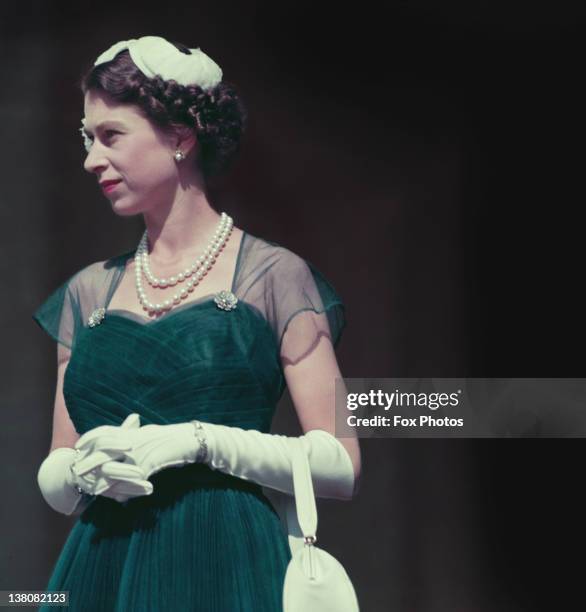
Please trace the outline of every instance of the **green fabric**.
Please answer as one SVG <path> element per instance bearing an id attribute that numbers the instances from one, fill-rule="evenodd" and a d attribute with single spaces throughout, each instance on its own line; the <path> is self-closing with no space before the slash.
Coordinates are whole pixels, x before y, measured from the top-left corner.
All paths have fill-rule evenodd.
<path id="1" fill-rule="evenodd" d="M 54 339 L 70 349 L 72 348 L 75 332 L 80 327 L 81 323 L 79 319 L 80 313 L 79 309 L 75 308 L 76 299 L 72 294 L 75 275 L 56 289 L 52 295 L 41 305 L 33 315 L 33 319 Z"/>
<path id="2" fill-rule="evenodd" d="M 103 320 L 93 328 L 87 324 L 87 315 L 100 306 L 106 308 L 132 252 L 84 269 L 51 295 L 32 317 L 54 338 L 74 348 L 64 378 L 63 392 L 69 414 L 79 435 L 103 424 L 119 425 L 133 411 L 141 415 L 141 423 L 179 423 L 194 419 L 269 433 L 274 412 L 285 386 L 279 349 L 284 331 L 295 313 L 305 312 L 314 306 L 326 312 L 335 344 L 344 326 L 343 305 L 331 285 L 309 263 L 300 267 L 311 271 L 312 288 L 299 287 L 299 298 L 294 299 L 288 287 L 287 308 L 266 307 L 269 287 L 274 297 L 279 295 L 279 274 L 292 257 L 279 246 L 248 236 L 242 247 L 232 289 L 240 297 L 236 308 L 227 312 L 218 308 L 211 295 L 177 307 L 159 319 L 149 321 L 132 312 L 108 309 Z M 122 504 L 99 495 L 77 519 L 52 572 L 47 590 L 69 590 L 69 611 L 121 612 L 174 611 L 221 612 L 277 612 L 282 610 L 282 586 L 290 554 L 286 534 L 274 509 L 259 486 L 197 464 L 162 471 L 151 477 L 155 493 Z M 261 267 L 262 260 L 273 256 L 273 265 Z M 320 303 L 313 294 L 311 307 L 307 301 L 317 286 Z M 287 269 L 300 268 L 297 257 Z M 265 278 L 259 292 L 258 279 Z M 265 291 L 265 299 L 255 299 Z"/>

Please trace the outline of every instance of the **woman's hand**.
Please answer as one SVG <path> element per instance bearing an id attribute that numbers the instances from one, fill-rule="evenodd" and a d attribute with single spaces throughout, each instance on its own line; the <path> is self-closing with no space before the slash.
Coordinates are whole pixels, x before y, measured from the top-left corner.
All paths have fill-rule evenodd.
<path id="1" fill-rule="evenodd" d="M 119 426 L 100 426 L 89 431 L 79 438 L 75 445 L 78 457 L 72 465 L 68 478 L 72 486 L 79 487 L 82 491 L 91 495 L 102 495 L 122 502 L 134 497 L 152 494 L 153 487 L 141 467 L 128 460 L 126 452 L 132 450 L 132 443 L 128 436 L 131 431 L 139 428 L 140 420 L 138 414 L 132 414 Z"/>
<path id="2" fill-rule="evenodd" d="M 81 469 L 86 472 L 100 466 L 101 474 L 105 477 L 123 482 L 137 477 L 136 472 L 128 472 L 127 468 L 140 469 L 145 480 L 155 473 L 169 467 L 176 467 L 196 461 L 200 447 L 194 424 L 185 423 L 162 425 L 150 424 L 140 427 L 140 418 L 138 414 L 130 414 L 121 426 L 100 426 L 86 433 L 76 442 L 76 448 L 92 453 L 81 464 Z"/>
<path id="3" fill-rule="evenodd" d="M 200 447 L 195 428 L 191 422 L 165 425 L 149 424 L 133 430 L 128 434 L 132 447 L 130 451 L 125 451 L 126 460 L 142 469 L 147 479 L 153 474 L 170 467 L 178 467 L 186 464 L 195 463 Z"/>
<path id="4" fill-rule="evenodd" d="M 143 471 L 139 466 L 122 462 L 123 457 L 113 459 L 112 454 L 99 451 L 95 451 L 82 456 L 73 463 L 67 477 L 69 484 L 90 495 L 101 495 L 112 498 L 120 502 L 126 501 L 130 498 L 152 494 L 153 486 L 147 479 Z"/>

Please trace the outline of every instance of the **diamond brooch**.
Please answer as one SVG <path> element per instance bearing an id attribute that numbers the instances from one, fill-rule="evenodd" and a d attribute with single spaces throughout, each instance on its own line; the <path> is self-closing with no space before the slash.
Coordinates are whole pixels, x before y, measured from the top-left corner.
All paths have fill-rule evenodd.
<path id="1" fill-rule="evenodd" d="M 94 327 L 102 322 L 104 318 L 106 309 L 103 307 L 97 309 L 92 312 L 88 319 L 88 324 L 90 327 Z"/>
<path id="2" fill-rule="evenodd" d="M 237 297 L 230 291 L 226 290 L 222 290 L 215 295 L 214 300 L 219 309 L 227 311 L 235 309 L 238 301 Z"/>

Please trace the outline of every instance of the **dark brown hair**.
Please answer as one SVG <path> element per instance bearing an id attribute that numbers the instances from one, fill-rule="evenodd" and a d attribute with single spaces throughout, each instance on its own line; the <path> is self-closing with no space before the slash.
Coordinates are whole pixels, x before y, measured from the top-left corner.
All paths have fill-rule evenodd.
<path id="1" fill-rule="evenodd" d="M 133 62 L 127 49 L 123 50 L 111 61 L 90 68 L 81 79 L 80 86 L 84 95 L 89 91 L 103 91 L 120 104 L 134 104 L 154 124 L 167 134 L 187 126 L 195 131 L 199 148 L 198 162 L 200 171 L 206 179 L 226 172 L 236 158 L 247 123 L 247 110 L 235 86 L 223 81 L 207 91 L 196 85 L 183 86 L 172 80 L 166 81 L 159 77 L 147 78 Z M 169 41 L 183 53 L 190 54 L 189 49 L 180 43 Z"/>

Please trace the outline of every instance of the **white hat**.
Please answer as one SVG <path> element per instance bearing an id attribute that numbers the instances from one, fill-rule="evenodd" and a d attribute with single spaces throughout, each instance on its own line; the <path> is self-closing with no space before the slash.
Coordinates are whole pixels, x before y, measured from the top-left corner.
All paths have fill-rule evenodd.
<path id="1" fill-rule="evenodd" d="M 205 90 L 217 85 L 222 79 L 222 71 L 219 65 L 215 62 L 198 47 L 189 50 L 190 54 L 183 53 L 171 43 L 159 36 L 145 36 L 138 39 L 132 39 L 116 43 L 98 57 L 94 63 L 95 66 L 113 60 L 120 51 L 127 49 L 135 65 L 149 78 L 159 75 L 165 80 L 173 80 L 182 85 L 198 85 Z"/>

